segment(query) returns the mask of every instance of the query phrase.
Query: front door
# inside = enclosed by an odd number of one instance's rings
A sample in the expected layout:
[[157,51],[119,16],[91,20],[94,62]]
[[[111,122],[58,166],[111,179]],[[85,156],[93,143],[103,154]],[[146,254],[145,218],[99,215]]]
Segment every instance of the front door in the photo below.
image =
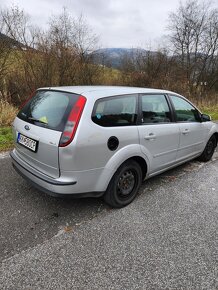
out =
[[174,96],[170,96],[170,97],[174,107],[175,108],[176,120],[179,126],[180,132],[180,139],[178,152],[177,156],[177,160],[180,161],[193,157],[199,154],[203,151],[204,147],[204,143],[207,133],[207,128],[206,123],[200,122],[199,112],[194,106],[184,99],[178,96]]

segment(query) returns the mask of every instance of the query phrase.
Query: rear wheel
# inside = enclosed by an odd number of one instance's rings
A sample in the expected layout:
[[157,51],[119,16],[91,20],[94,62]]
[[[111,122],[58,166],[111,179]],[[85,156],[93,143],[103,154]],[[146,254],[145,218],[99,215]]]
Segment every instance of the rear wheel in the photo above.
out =
[[199,160],[205,162],[209,161],[212,157],[216,147],[217,143],[216,137],[213,135],[209,140],[207,143],[205,148],[202,154],[200,155]]
[[105,193],[104,198],[105,202],[111,206],[116,208],[120,208],[125,206],[132,202],[133,200],[136,196],[140,186],[142,182],[142,172],[141,168],[139,164],[133,160],[130,160],[121,165],[116,172],[112,178]]

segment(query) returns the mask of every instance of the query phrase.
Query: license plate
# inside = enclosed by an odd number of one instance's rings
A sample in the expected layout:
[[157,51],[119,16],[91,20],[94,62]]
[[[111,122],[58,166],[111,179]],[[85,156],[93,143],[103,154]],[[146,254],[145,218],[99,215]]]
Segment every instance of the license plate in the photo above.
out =
[[38,151],[37,150],[38,145],[38,141],[32,139],[23,135],[20,133],[18,133],[17,139],[17,143],[19,143],[21,145],[34,152]]

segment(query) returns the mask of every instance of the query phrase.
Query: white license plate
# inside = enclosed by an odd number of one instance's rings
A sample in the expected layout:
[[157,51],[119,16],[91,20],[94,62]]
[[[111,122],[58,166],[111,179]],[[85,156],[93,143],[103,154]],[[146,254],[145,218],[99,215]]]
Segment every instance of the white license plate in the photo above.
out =
[[37,150],[38,141],[32,139],[23,135],[20,133],[18,133],[17,142],[18,143],[25,147],[34,152],[38,151]]

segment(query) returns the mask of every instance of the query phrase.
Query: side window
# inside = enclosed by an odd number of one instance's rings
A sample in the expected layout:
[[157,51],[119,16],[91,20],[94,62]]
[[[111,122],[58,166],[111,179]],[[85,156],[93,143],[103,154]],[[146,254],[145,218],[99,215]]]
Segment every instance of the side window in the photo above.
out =
[[137,105],[136,107],[137,101],[137,95],[126,95],[122,96],[117,96],[108,98],[104,98],[97,101],[94,108],[92,115],[92,118],[93,122],[101,126],[107,127],[116,126],[127,126],[136,124],[137,114],[136,115]]
[[164,95],[142,95],[141,97],[142,117],[142,123],[164,123],[171,122],[172,120],[170,110],[166,99]]
[[176,117],[177,121],[180,122],[198,122],[199,120],[199,113],[190,103],[183,99],[177,96],[171,96],[171,99],[175,109]]

